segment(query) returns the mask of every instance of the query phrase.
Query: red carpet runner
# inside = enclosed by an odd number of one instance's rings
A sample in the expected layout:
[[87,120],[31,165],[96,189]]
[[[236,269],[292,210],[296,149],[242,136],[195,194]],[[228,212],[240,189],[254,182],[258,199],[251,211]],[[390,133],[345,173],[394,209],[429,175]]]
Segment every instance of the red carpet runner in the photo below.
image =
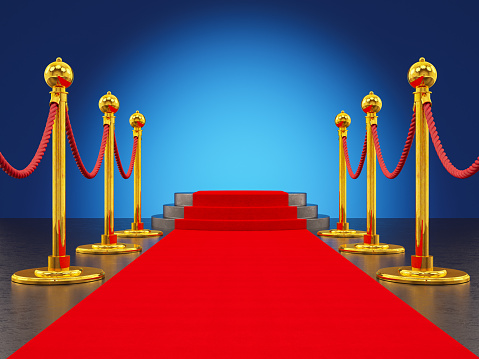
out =
[[391,293],[307,230],[257,231],[209,231],[176,229],[20,349],[11,358],[267,358],[402,358],[476,358],[475,355]]

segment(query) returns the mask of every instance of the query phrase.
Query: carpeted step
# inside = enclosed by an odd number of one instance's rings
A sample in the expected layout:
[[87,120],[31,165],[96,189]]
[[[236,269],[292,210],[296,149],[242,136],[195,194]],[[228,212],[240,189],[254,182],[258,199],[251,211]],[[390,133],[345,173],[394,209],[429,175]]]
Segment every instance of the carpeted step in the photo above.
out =
[[260,220],[222,220],[212,219],[208,220],[202,219],[175,219],[175,229],[190,230],[230,231],[257,231],[280,230],[286,230],[307,229],[307,223],[306,219],[302,219]]
[[288,193],[281,191],[198,191],[193,194],[193,206],[214,207],[260,207],[283,206],[288,206],[289,202]]
[[287,219],[297,219],[297,207],[288,206],[266,207],[208,207],[198,206],[184,207],[184,219],[207,219],[230,220],[254,220]]
[[[169,231],[175,229],[175,218],[169,218],[165,217],[161,214],[151,215],[151,228],[156,230]],[[321,230],[325,230],[330,228],[330,216],[322,214],[318,214],[317,218],[307,218],[307,229],[316,233],[317,231]]]
[[[305,206],[294,206],[297,210],[297,218],[305,218],[309,219],[318,217],[318,205],[309,203]],[[185,206],[178,206],[173,203],[168,204],[163,204],[163,212],[164,218],[184,218],[184,212]],[[247,207],[250,208],[256,208],[254,207]],[[291,196],[290,201],[291,203]]]
[[[193,192],[175,192],[174,195],[174,206],[193,206]],[[304,192],[287,192],[289,199],[289,206],[307,206],[307,194]]]
[[[175,204],[164,205],[164,215],[152,215],[152,229],[169,230],[176,228],[175,220],[186,219],[198,220],[194,222],[179,222],[182,229],[202,229],[215,230],[212,225],[219,224],[221,219],[234,222],[220,224],[221,230],[245,230],[290,229],[305,228],[316,231],[329,228],[329,215],[318,215],[317,205],[310,204],[306,205],[306,193],[300,192],[288,193],[281,191],[201,191],[197,192],[181,192],[175,193]],[[284,219],[294,221],[287,223],[273,222],[277,227],[272,227],[270,222],[262,223],[258,220],[275,220]],[[306,228],[299,224],[305,222],[293,222],[297,219],[306,218]],[[246,223],[242,225],[238,224],[239,220],[255,220],[256,222]],[[216,220],[213,222],[198,224],[199,220]]]

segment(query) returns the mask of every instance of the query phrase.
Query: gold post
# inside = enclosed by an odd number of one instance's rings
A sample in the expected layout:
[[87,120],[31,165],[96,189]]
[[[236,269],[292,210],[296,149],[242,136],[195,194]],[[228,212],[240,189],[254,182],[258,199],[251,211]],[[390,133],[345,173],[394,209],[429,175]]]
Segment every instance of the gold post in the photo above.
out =
[[163,232],[154,230],[144,229],[144,224],[141,220],[141,156],[142,128],[146,121],[144,116],[138,111],[130,117],[130,124],[133,128],[133,138],[137,137],[137,147],[134,168],[134,221],[131,225],[131,230],[118,231],[114,233],[121,237],[140,237],[159,236],[163,235]]
[[66,145],[66,130],[65,130],[67,94],[65,87],[62,86],[57,88],[60,100],[57,114],[52,132],[52,248],[52,255],[48,259],[48,271],[69,270],[70,256],[66,256],[66,177],[65,157]]
[[418,87],[414,93],[415,108],[416,116],[416,210],[415,231],[416,235],[415,248],[415,255],[412,259],[412,266],[413,270],[422,271],[429,271],[433,270],[433,257],[429,255],[429,131],[422,107],[421,94],[430,92],[427,86],[423,87]]
[[141,230],[144,228],[144,224],[141,221],[141,162],[141,151],[142,135],[142,131],[141,127],[134,127],[133,132],[133,138],[137,137],[137,151],[135,159],[134,170],[134,221],[131,228],[133,230]]
[[[104,189],[104,233],[101,237],[101,245],[115,245],[117,242],[117,237],[114,233],[114,158],[114,149],[115,127],[115,116],[111,111],[104,114],[104,124],[109,124],[110,128],[108,138],[106,145],[105,154]],[[109,91],[108,94],[112,94]]]
[[347,189],[346,184],[346,166],[344,150],[342,140],[343,137],[347,137],[347,127],[344,125],[338,129],[339,145],[339,221],[337,224],[337,229],[342,230],[349,230],[349,223],[347,222],[346,203],[346,193]]
[[397,245],[379,243],[379,236],[376,232],[376,152],[372,136],[371,125],[377,125],[377,113],[382,109],[382,102],[380,98],[371,91],[370,94],[364,97],[361,104],[363,111],[367,113],[366,118],[367,142],[367,232],[364,236],[364,242],[356,244],[344,244],[339,247],[339,251],[360,254],[393,254],[404,253],[404,247]]
[[415,255],[411,255],[411,266],[383,268],[377,271],[376,276],[380,279],[393,282],[413,284],[456,284],[468,282],[470,278],[468,274],[458,270],[433,267],[433,257],[429,255],[429,132],[426,118],[423,109],[423,104],[431,102],[429,88],[433,86],[437,78],[437,72],[434,66],[422,58],[410,68],[408,75],[408,81],[416,90],[414,94],[414,108],[416,115],[416,188]]
[[104,181],[104,233],[101,237],[101,243],[82,245],[76,248],[76,253],[95,254],[121,254],[142,251],[142,246],[135,244],[117,243],[117,236],[114,232],[114,150],[115,128],[115,118],[114,114],[119,110],[119,102],[117,98],[109,92],[100,98],[99,105],[100,110],[104,113],[104,125],[110,125],[108,140],[107,140],[104,157],[105,166]]
[[364,244],[379,245],[379,236],[376,232],[376,153],[372,137],[371,124],[377,124],[377,117],[376,113],[367,113],[366,119],[367,141],[367,233],[364,237]]
[[69,284],[87,282],[102,279],[105,275],[102,269],[95,268],[70,266],[70,256],[66,254],[66,168],[65,164],[66,140],[65,134],[67,101],[67,95],[66,88],[73,82],[73,73],[70,66],[63,62],[61,58],[57,58],[55,62],[51,63],[46,69],[44,74],[47,84],[52,87],[50,104],[57,103],[58,109],[52,131],[52,255],[48,257],[48,267],[23,270],[12,275],[12,281],[23,284],[42,284],[46,285],[59,284]]
[[317,236],[328,236],[345,238],[362,237],[366,232],[362,231],[350,230],[347,220],[346,201],[346,182],[347,176],[346,163],[343,145],[343,137],[347,137],[347,129],[351,122],[350,116],[343,111],[335,117],[335,123],[338,128],[339,142],[339,221],[336,229],[328,230],[318,231]]

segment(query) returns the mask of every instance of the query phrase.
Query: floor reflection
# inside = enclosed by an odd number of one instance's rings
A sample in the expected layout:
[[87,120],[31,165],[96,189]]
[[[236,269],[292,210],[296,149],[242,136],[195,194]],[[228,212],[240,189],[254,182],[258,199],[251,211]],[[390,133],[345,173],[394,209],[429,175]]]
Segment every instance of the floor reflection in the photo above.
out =
[[105,273],[105,279],[108,280],[116,274],[122,269],[133,261],[141,255],[141,252],[135,252],[131,253],[123,254],[105,255],[83,254],[76,253],[75,258],[75,262],[77,266],[93,267],[102,269]]
[[343,257],[344,257],[361,269],[369,275],[375,279],[377,270],[382,268],[389,267],[401,266],[405,265],[406,257],[404,253],[399,254],[377,255],[365,255],[348,253],[340,252]]

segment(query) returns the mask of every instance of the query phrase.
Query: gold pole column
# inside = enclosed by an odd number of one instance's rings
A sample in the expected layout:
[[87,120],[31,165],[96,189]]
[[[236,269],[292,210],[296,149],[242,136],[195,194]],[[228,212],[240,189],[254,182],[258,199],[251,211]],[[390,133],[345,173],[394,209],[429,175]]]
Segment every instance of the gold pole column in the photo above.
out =
[[416,115],[416,187],[415,255],[411,256],[411,266],[397,267],[391,267],[378,270],[376,274],[377,278],[388,281],[413,284],[455,284],[464,283],[470,280],[469,275],[463,271],[441,268],[433,266],[433,257],[429,255],[429,132],[426,118],[423,109],[423,104],[431,102],[429,87],[433,86],[437,78],[437,72],[434,66],[422,58],[410,68],[408,75],[408,81],[416,90],[414,94],[414,108]]
[[67,94],[64,86],[58,88],[58,92],[60,98],[58,110],[52,133],[52,232],[52,251],[53,255],[49,256],[48,263],[49,270],[60,270],[69,267],[70,258],[66,254],[65,248],[66,230],[66,180],[65,176],[66,172],[65,159],[66,142],[65,117],[66,110]]
[[114,232],[114,150],[115,128],[115,114],[119,108],[119,100],[109,92],[100,98],[99,105],[100,110],[104,113],[104,125],[108,124],[110,127],[108,139],[106,145],[104,157],[104,225],[104,233],[101,237],[101,243],[82,245],[76,248],[77,253],[94,254],[120,254],[141,251],[142,247],[136,244],[117,243],[117,236]]
[[144,225],[141,221],[141,150],[142,132],[142,128],[145,124],[145,120],[144,116],[137,111],[135,117],[135,114],[130,117],[130,124],[133,128],[133,138],[137,137],[137,151],[135,159],[134,168],[134,221],[131,225],[132,232],[133,231],[143,230]]
[[131,230],[118,231],[114,233],[121,237],[138,237],[159,236],[163,235],[163,232],[154,230],[144,229],[144,224],[141,220],[141,155],[142,129],[146,121],[144,116],[136,110],[136,113],[131,116],[129,121],[131,126],[133,127],[133,138],[137,137],[137,147],[134,168],[134,221],[131,225]]
[[429,131],[422,107],[421,94],[429,96],[428,86],[424,87],[418,87],[414,93],[416,120],[416,210],[415,231],[416,235],[415,248],[415,254],[412,258],[412,264],[413,270],[429,271],[433,270],[433,257],[429,255]]
[[379,236],[376,232],[376,152],[372,136],[371,125],[377,125],[377,113],[382,109],[382,102],[380,98],[372,92],[363,98],[361,106],[363,111],[367,113],[366,118],[367,142],[367,232],[364,236],[364,242],[356,244],[344,244],[339,247],[340,251],[359,254],[393,254],[404,253],[404,247],[397,245],[379,243]]
[[[115,117],[113,112],[109,110],[99,107],[103,110],[108,110],[104,113],[103,120],[104,118],[103,125],[108,124],[110,128],[105,150],[104,187],[104,233],[101,237],[101,245],[114,245],[117,243],[117,239],[113,232],[114,224],[114,149],[115,127]],[[106,100],[111,100],[112,103],[116,103],[118,99],[111,97],[107,97]],[[111,95],[109,91],[106,96]],[[103,98],[100,101],[100,106],[102,102]]]
[[318,231],[317,236],[329,236],[347,238],[360,237],[367,233],[363,231],[351,230],[349,228],[349,223],[347,222],[346,207],[346,188],[347,173],[345,155],[343,145],[343,137],[347,137],[347,129],[351,122],[350,116],[343,111],[335,117],[335,123],[338,128],[339,142],[339,221],[336,229],[328,230]]
[[[376,161],[376,153],[372,137],[371,124],[377,124],[377,117],[376,112],[368,112],[366,118],[367,140],[367,233],[364,237],[364,244],[379,245],[379,236],[376,232],[376,168],[377,170]],[[381,102],[379,102],[379,108],[377,111],[378,113],[381,107]],[[374,93],[370,92],[370,97]]]
[[48,257],[48,267],[19,271],[12,276],[12,281],[24,284],[66,284],[86,282],[102,279],[105,275],[102,269],[87,267],[70,267],[70,256],[66,254],[66,168],[65,164],[66,146],[66,134],[65,130],[66,122],[67,96],[66,87],[70,86],[73,80],[73,73],[71,67],[63,62],[61,58],[57,58],[55,62],[51,63],[45,71],[44,76],[48,85],[52,87],[50,104],[57,103],[58,109],[52,131],[52,245],[52,255]]

